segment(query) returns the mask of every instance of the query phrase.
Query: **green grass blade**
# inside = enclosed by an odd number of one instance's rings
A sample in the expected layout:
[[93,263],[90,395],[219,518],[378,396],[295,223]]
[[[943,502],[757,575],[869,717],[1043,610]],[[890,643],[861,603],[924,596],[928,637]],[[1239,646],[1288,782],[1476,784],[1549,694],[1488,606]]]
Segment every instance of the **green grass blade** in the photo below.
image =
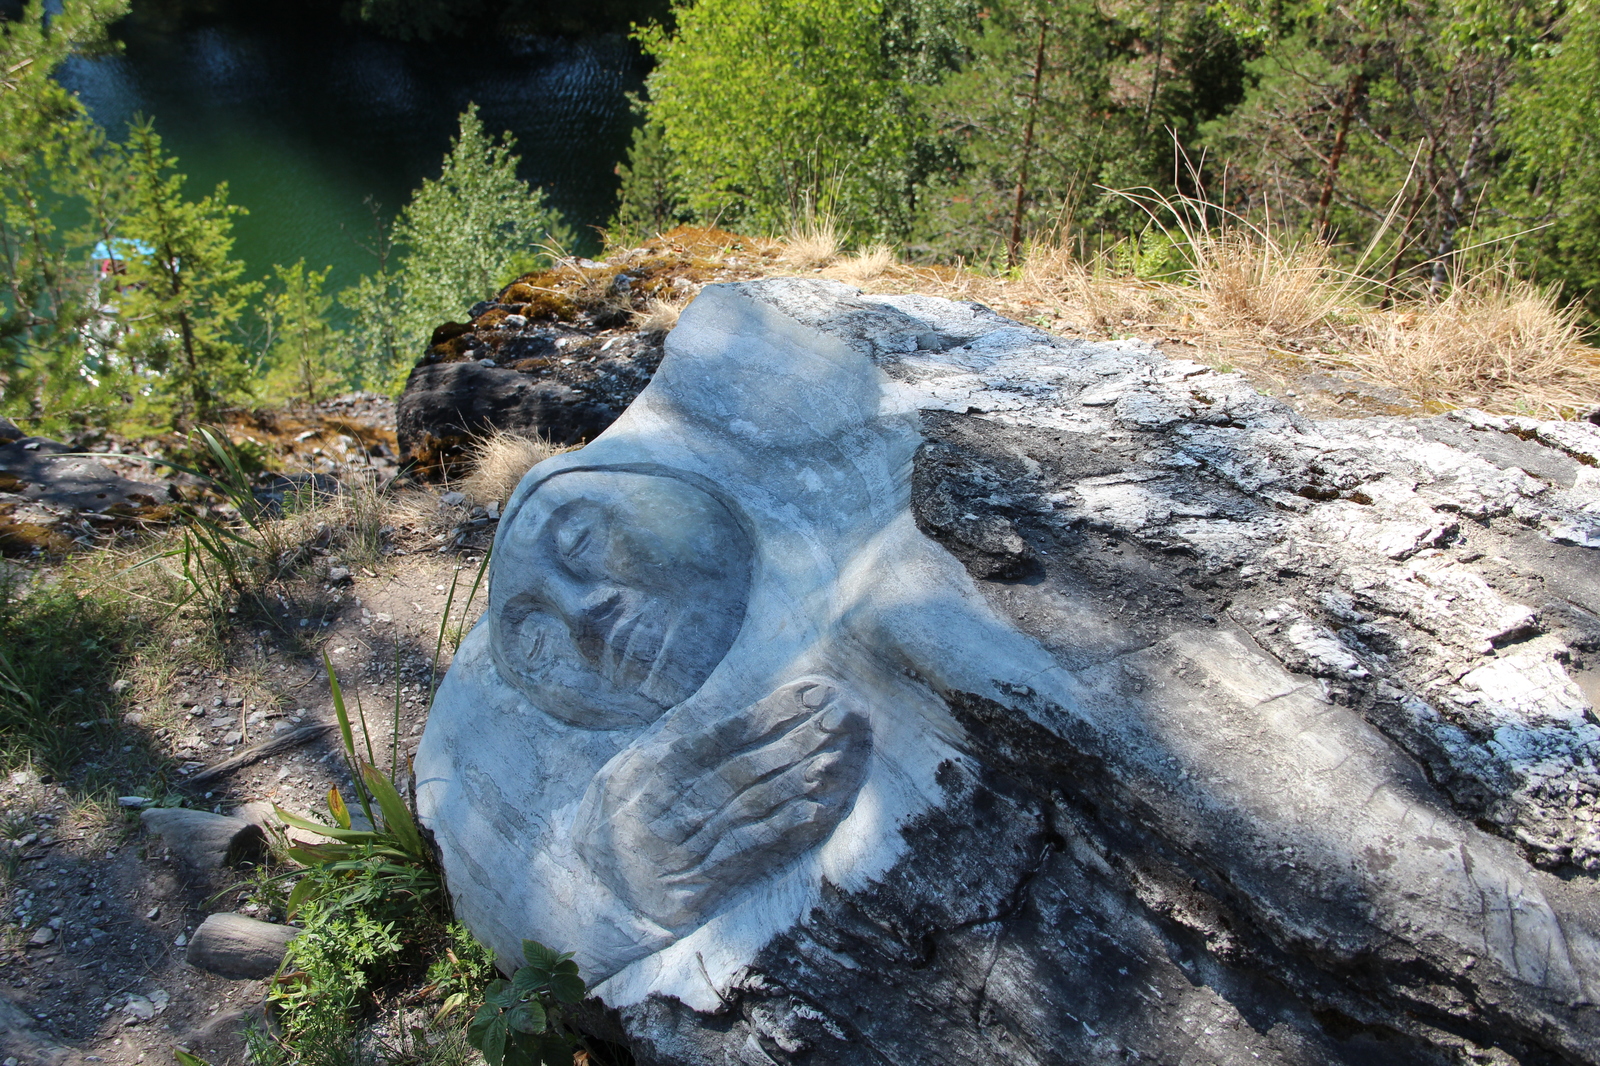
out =
[[385,829],[412,858],[426,862],[430,857],[428,850],[423,843],[421,835],[404,802],[391,782],[372,763],[362,767],[368,785],[379,805],[385,820]]
[[325,650],[323,656],[325,668],[329,681],[331,697],[348,765],[357,794],[358,800],[369,822],[372,822],[371,800],[362,781],[355,749],[351,724],[337,675]]

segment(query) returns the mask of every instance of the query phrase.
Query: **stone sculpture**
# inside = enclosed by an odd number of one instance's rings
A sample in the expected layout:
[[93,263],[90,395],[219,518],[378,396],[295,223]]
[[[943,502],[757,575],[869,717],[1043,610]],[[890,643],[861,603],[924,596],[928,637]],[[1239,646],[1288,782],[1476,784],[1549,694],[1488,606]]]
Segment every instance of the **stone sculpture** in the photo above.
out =
[[[995,1061],[1447,1062],[1459,1051],[1594,1061],[1600,1041],[1600,915],[1585,842],[1538,850],[1532,806],[1508,802],[1531,750],[1545,780],[1588,784],[1600,746],[1575,683],[1586,647],[1600,650],[1600,584],[1569,575],[1567,642],[1447,554],[1476,504],[1490,533],[1500,500],[1548,545],[1589,558],[1600,539],[1600,481],[1555,464],[1541,488],[1524,469],[1409,440],[1404,422],[1348,445],[1231,378],[1136,347],[1066,343],[965,304],[860,295],[825,282],[709,286],[684,314],[656,378],[620,420],[586,448],[545,461],[525,478],[501,519],[486,615],[464,642],[435,703],[417,760],[418,804],[440,847],[459,915],[506,959],[526,936],[572,950],[641,1062],[960,1062]],[[1487,745],[1427,701],[1473,681],[1457,708],[1516,703]],[[1571,438],[1561,456],[1600,455],[1600,432],[1538,425]],[[1413,631],[1462,651],[1421,649]],[[1094,540],[1138,559],[1107,562]],[[1517,655],[1545,674],[1530,688]]]

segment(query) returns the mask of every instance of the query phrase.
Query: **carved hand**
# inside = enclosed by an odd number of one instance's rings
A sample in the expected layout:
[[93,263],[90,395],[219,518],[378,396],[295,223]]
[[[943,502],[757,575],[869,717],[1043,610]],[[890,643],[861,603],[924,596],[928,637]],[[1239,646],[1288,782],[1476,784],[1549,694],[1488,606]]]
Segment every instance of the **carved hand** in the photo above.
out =
[[867,720],[832,683],[814,677],[787,684],[751,707],[701,733],[669,737],[624,751],[596,776],[583,801],[576,822],[578,851],[610,887],[640,912],[663,926],[681,931],[703,920],[726,893],[765,874],[823,841],[849,809],[864,776],[871,742]]

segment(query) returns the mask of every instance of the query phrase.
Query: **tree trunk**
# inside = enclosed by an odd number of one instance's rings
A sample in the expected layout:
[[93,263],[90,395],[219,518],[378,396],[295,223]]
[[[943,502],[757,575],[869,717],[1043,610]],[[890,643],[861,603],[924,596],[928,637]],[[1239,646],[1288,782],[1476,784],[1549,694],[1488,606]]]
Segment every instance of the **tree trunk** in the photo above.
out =
[[1021,237],[1023,212],[1028,178],[1028,171],[1040,96],[1049,24],[1048,19],[1041,19],[1039,36],[1032,76],[1032,85],[1028,116],[1025,127],[1022,155],[1015,195],[1015,201],[1011,231],[1007,251],[1008,267],[1017,266]]
[[1338,169],[1346,148],[1349,129],[1354,112],[1365,92],[1366,83],[1365,66],[1369,51],[1369,45],[1364,43],[1359,47],[1356,59],[1356,69],[1353,73],[1346,91],[1335,140],[1329,156],[1325,178],[1319,199],[1316,231],[1320,240],[1328,240],[1328,213],[1335,186]]

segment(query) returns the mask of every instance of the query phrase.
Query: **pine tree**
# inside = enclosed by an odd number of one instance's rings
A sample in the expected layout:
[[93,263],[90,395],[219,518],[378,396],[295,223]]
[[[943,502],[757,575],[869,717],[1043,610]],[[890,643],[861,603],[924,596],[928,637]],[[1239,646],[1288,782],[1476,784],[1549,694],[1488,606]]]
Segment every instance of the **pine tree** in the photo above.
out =
[[[43,2],[33,0],[13,19],[0,19],[0,412],[40,430],[55,432],[102,421],[117,401],[112,367],[103,363],[104,352],[86,344],[86,332],[98,323],[90,251],[93,246],[92,227],[63,231],[57,220],[82,212],[79,200],[101,175],[102,138],[79,102],[54,80],[54,70],[72,54],[93,54],[109,48],[104,27],[126,11],[126,0],[67,0],[48,17]],[[90,215],[109,205],[90,203]]]
[[267,330],[266,346],[270,368],[268,391],[313,405],[340,383],[339,357],[344,338],[329,322],[333,299],[324,288],[331,266],[318,271],[307,268],[303,258],[290,267],[274,266],[274,285],[265,293],[259,313]]
[[155,375],[156,393],[170,405],[165,415],[175,427],[211,416],[220,406],[246,392],[253,371],[238,332],[244,312],[260,286],[241,282],[245,265],[232,257],[231,219],[245,209],[228,203],[225,183],[200,201],[190,202],[183,195],[184,176],[175,172],[176,159],[165,155],[151,120],[132,122],[123,159],[123,172],[131,204],[119,235],[132,250],[127,261],[127,273],[115,302],[129,330],[125,347],[132,365]]
[[637,242],[667,231],[692,217],[685,200],[678,168],[666,141],[661,123],[647,118],[634,132],[626,163],[618,164],[616,171],[620,180],[618,208],[609,225],[609,239],[618,242]]
[[[394,278],[401,304],[397,341],[401,354],[420,353],[434,328],[443,321],[463,318],[471,306],[546,259],[549,249],[568,243],[572,237],[556,212],[547,206],[542,192],[518,178],[514,139],[508,133],[498,140],[486,134],[474,104],[460,115],[460,128],[437,179],[426,179],[396,220],[393,237],[400,253]],[[363,282],[366,297],[352,296],[355,301],[380,299],[387,288],[386,280],[370,279]]]

